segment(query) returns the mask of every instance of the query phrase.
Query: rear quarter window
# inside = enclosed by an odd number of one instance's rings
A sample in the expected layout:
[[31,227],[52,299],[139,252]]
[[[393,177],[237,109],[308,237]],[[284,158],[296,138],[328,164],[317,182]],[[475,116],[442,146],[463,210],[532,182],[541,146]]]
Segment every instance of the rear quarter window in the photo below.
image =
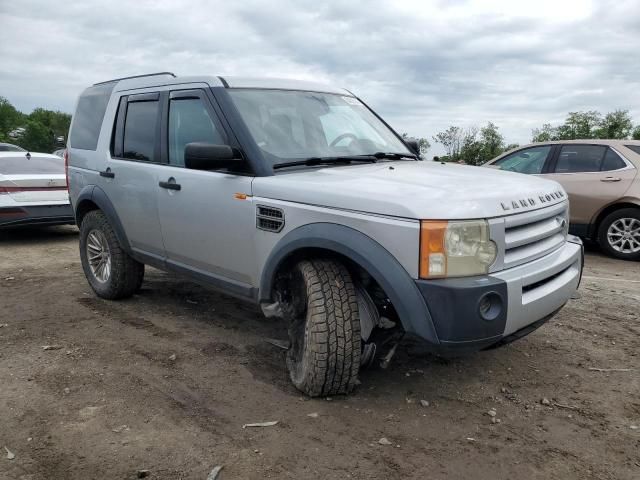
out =
[[0,175],[18,175],[22,174],[27,175],[52,174],[65,174],[63,158],[52,158],[47,157],[43,158],[32,156],[30,160],[24,156],[4,157],[0,158]]
[[107,84],[95,86],[88,89],[80,96],[73,119],[70,134],[69,143],[72,148],[88,150],[96,150],[100,131],[105,113],[111,93],[115,85],[115,82]]
[[640,145],[625,145],[627,148],[640,155]]

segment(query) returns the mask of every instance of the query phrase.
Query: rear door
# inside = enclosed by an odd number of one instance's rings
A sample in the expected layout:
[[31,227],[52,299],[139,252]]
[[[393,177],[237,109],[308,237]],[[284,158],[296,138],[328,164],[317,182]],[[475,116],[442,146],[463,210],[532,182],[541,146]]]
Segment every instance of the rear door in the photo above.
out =
[[550,172],[543,176],[559,182],[568,193],[570,201],[571,224],[576,225],[589,225],[596,214],[605,206],[622,197],[629,188],[636,174],[635,168],[614,150],[606,145],[582,144],[572,144],[560,145]]
[[160,130],[161,104],[159,91],[121,97],[116,117],[110,155],[104,170],[100,172],[99,186],[104,190],[112,203],[121,222],[132,248],[136,251],[160,259],[164,258],[164,251],[158,213],[157,196],[158,171],[162,169],[160,150]]
[[173,90],[167,100],[167,113],[163,122],[166,127],[166,136],[163,140],[167,148],[168,165],[162,167],[162,172],[159,178],[163,185],[156,183],[162,231],[168,264],[178,269],[185,269],[203,275],[207,281],[225,288],[236,287],[239,295],[248,295],[255,275],[255,251],[254,242],[256,215],[251,198],[252,175],[219,171],[203,171],[184,168],[184,152],[186,144],[193,142],[202,142],[237,146],[228,129],[224,127],[213,103],[203,89]]

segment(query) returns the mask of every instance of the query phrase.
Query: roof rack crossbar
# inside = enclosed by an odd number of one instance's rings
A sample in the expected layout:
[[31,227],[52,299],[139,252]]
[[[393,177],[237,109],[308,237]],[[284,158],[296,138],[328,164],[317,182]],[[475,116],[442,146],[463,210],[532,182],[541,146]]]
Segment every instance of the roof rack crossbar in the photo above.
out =
[[123,80],[139,78],[154,76],[167,75],[169,75],[175,78],[176,78],[176,75],[172,72],[156,72],[158,73],[154,73],[139,75],[118,78],[93,84],[95,86]]

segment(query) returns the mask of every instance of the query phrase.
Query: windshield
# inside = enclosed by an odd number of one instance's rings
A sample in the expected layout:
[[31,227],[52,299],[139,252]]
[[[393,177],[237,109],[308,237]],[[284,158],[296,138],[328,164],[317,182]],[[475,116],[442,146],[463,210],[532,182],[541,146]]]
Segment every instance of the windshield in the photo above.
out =
[[359,101],[352,96],[302,91],[266,90],[252,89],[230,89],[229,93],[257,144],[274,165],[296,159],[315,157],[326,157],[366,155],[382,152],[413,155],[399,138]]

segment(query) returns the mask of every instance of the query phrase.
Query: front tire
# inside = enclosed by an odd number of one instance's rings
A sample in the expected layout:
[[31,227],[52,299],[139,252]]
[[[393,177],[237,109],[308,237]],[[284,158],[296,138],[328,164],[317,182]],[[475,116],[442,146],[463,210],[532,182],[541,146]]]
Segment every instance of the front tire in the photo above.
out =
[[350,274],[342,264],[333,260],[315,259],[298,262],[293,269],[288,286],[288,307],[290,326],[289,331],[291,346],[287,354],[287,364],[292,382],[299,390],[312,397],[350,393],[356,385],[360,363],[361,346],[360,325],[356,292]]
[[85,215],[80,226],[80,256],[83,269],[89,284],[98,296],[105,299],[120,299],[130,297],[140,288],[144,275],[144,264],[138,262],[129,256],[122,248],[112,228],[103,212],[94,209]]
[[614,257],[627,260],[640,260],[640,209],[628,208],[625,208],[615,211],[605,217],[601,223],[598,234],[598,242],[602,249],[608,254]]

